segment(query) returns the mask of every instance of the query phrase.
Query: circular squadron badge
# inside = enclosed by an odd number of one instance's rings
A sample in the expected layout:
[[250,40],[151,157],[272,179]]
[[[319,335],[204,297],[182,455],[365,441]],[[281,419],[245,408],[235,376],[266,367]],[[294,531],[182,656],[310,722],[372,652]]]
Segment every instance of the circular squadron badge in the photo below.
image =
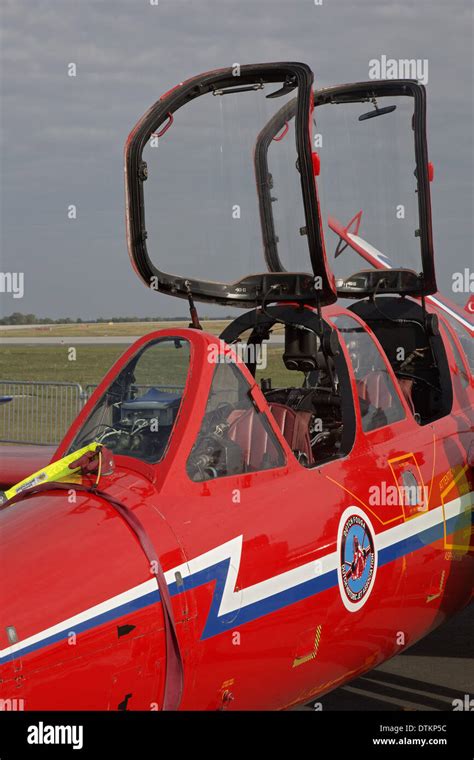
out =
[[377,567],[377,554],[375,546],[375,533],[368,517],[358,507],[349,507],[343,514],[340,521],[338,535],[338,581],[342,600],[346,608],[352,612],[361,608],[368,598],[374,584]]

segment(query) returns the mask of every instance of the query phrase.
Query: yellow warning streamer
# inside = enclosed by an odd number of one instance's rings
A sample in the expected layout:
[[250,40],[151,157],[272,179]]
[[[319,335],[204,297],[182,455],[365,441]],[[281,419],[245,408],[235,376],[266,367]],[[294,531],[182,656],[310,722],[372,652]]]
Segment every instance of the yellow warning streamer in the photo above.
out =
[[0,504],[4,503],[21,492],[29,489],[41,484],[66,478],[72,476],[80,470],[80,466],[72,468],[68,465],[78,460],[85,454],[91,452],[100,454],[102,447],[100,443],[94,442],[48,465],[42,469],[34,473],[6,491],[0,493]]

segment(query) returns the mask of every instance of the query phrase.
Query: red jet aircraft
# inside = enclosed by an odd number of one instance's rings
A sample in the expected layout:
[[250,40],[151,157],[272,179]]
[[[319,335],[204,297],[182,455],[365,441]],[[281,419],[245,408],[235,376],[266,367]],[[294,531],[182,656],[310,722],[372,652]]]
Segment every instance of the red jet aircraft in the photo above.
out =
[[[148,288],[188,300],[192,314],[190,327],[161,329],[137,340],[112,367],[54,452],[4,448],[0,482],[5,489],[43,465],[98,441],[100,454],[82,458],[80,477],[34,485],[4,504],[0,511],[1,563],[0,695],[4,709],[20,698],[26,710],[280,710],[314,699],[362,674],[410,646],[471,601],[474,575],[472,532],[474,444],[472,326],[467,314],[438,298],[433,255],[430,190],[433,172],[427,156],[424,87],[410,80],[357,83],[313,91],[313,72],[302,63],[273,63],[219,69],[185,81],[161,97],[138,122],[127,140],[125,152],[127,242],[133,266]],[[387,230],[387,243],[404,238],[390,258],[358,236],[362,215],[345,227],[332,216],[325,232],[322,223],[325,191],[342,199],[340,218],[363,206],[368,237]],[[219,338],[200,329],[195,301],[241,308]],[[338,255],[346,247],[372,263],[371,269],[339,277],[329,265],[325,239],[336,232]],[[391,127],[405,125],[412,153],[395,160]],[[346,120],[356,147],[342,165],[339,126]],[[393,224],[389,216],[391,186],[400,178],[402,210]],[[170,274],[154,265],[148,251],[160,248],[167,269],[187,261],[185,274]],[[267,271],[244,269],[262,242]],[[352,167],[366,148],[372,158],[358,171]],[[390,174],[377,175],[377,159],[389,162]],[[213,282],[200,276],[206,268],[219,278]],[[334,129],[324,129],[324,118],[336,119]],[[335,173],[342,168],[343,182],[336,188]]]

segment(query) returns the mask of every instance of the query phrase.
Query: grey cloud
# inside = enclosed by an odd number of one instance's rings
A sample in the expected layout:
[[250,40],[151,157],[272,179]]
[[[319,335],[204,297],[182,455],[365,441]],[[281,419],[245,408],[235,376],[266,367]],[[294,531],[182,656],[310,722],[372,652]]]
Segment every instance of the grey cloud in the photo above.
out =
[[[147,291],[130,268],[125,245],[123,189],[123,144],[135,121],[158,96],[181,80],[206,69],[263,60],[305,60],[313,67],[317,86],[368,78],[368,61],[383,54],[396,58],[429,58],[429,102],[430,154],[436,165],[436,180],[433,186],[434,225],[441,287],[448,288],[453,263],[472,267],[472,12],[469,0],[402,0],[323,0],[323,6],[315,6],[313,0],[162,0],[156,9],[146,0],[88,0],[84,2],[4,0],[2,12],[1,85],[2,125],[2,172],[1,267],[8,272],[19,262],[25,268],[26,294],[22,302],[2,295],[0,309],[4,314],[19,308],[51,316],[127,313],[183,313],[185,305]],[[66,205],[77,201],[79,217],[72,226],[65,220]],[[67,77],[66,67],[71,60],[79,66],[77,79]]]

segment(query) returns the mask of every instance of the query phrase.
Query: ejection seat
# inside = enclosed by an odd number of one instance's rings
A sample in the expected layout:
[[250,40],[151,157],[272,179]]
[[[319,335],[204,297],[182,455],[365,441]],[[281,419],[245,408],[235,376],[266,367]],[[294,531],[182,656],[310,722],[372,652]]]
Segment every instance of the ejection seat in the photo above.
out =
[[[253,471],[261,469],[268,450],[268,434],[262,425],[255,424],[256,416],[254,410],[248,410],[243,413],[235,410],[228,418],[230,425],[228,433],[229,438],[239,445],[243,454],[244,460],[249,471]],[[310,412],[296,411],[282,404],[272,403],[269,408],[285,439],[292,450],[298,455],[304,454],[309,464],[314,464],[309,435],[309,421],[311,416]]]

